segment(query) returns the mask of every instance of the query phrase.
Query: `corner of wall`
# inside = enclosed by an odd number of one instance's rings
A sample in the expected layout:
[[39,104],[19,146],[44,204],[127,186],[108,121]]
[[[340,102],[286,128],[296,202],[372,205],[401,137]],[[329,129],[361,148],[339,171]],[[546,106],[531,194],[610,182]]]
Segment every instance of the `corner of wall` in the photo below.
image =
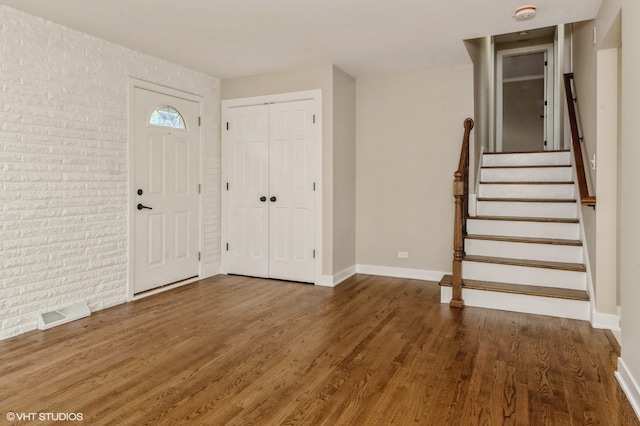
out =
[[618,358],[618,371],[614,374],[628,399],[637,417],[640,419],[640,387],[637,380],[634,377],[623,358]]
[[356,252],[356,178],[355,173],[356,163],[356,81],[353,77],[334,65],[332,86],[333,94],[333,150],[332,157],[333,165],[332,169],[333,185],[333,207],[332,211],[333,221],[333,255],[331,273],[339,276],[344,272],[335,272],[347,270],[355,264]]

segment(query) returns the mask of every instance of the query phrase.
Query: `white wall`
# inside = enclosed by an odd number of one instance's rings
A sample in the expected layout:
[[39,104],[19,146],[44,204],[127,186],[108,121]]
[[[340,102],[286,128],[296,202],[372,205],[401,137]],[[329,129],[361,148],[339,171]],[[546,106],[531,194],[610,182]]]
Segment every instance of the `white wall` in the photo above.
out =
[[640,77],[638,73],[640,65],[640,4],[637,0],[622,0],[622,128],[621,165],[621,212],[620,216],[621,224],[621,254],[620,272],[621,286],[621,305],[622,353],[619,371],[623,377],[631,378],[626,392],[640,417],[640,410],[640,332],[640,263],[637,258],[640,251],[640,198],[638,188],[640,180],[640,168],[637,163],[640,156],[640,145],[638,141],[638,119],[640,112],[638,101],[640,97]]
[[493,109],[492,105],[494,97],[494,55],[494,45],[490,36],[477,39],[466,40],[465,45],[473,63],[474,81],[474,125],[472,142],[470,149],[469,190],[471,194],[475,194],[477,182],[476,181],[481,153],[485,151],[493,151],[496,143],[490,142],[490,135],[492,127],[491,122],[493,115]]
[[596,171],[587,168],[594,184],[597,205],[595,210],[583,207],[583,215],[594,285],[596,314],[594,318],[594,324],[617,329],[617,308],[620,300],[619,287],[619,245],[618,222],[619,192],[618,188],[619,166],[619,94],[620,90],[619,53],[621,33],[619,0],[611,0],[603,3],[595,19],[574,25],[574,72],[584,138],[588,156],[596,155]]
[[[468,117],[472,117],[474,108],[473,65],[452,68],[444,68],[414,73],[357,79],[356,140],[356,256],[358,265],[375,266],[374,271],[390,267],[413,271],[414,276],[440,280],[443,272],[451,272],[454,204],[452,192],[453,173],[457,169],[463,133],[463,121]],[[408,251],[408,259],[398,258],[397,251]],[[373,269],[361,268],[365,272]]]
[[619,122],[618,117],[619,91],[618,48],[599,50],[597,54],[597,167],[598,171],[596,185],[598,189],[597,194],[596,218],[597,244],[595,248],[596,269],[595,273],[596,293],[596,307],[598,312],[608,314],[617,314],[618,299],[618,266],[617,261],[618,255],[618,176]]
[[87,301],[92,311],[127,301],[129,183],[128,94],[130,76],[198,95],[203,98],[203,206],[204,210],[203,267],[205,275],[216,274],[220,263],[219,243],[219,80],[127,49],[0,5],[0,124],[0,174],[2,206],[0,210],[0,339],[36,328],[36,313],[81,300]]
[[[604,3],[596,19],[573,25],[574,47],[574,71],[579,110],[586,148],[589,159],[596,154],[596,170],[591,170],[590,163],[585,164],[588,173],[587,177],[594,185],[597,202],[596,210],[584,206],[582,210],[594,284],[596,310],[598,315],[594,319],[594,323],[617,328],[618,280],[617,252],[618,240],[617,230],[618,200],[618,147],[619,143],[618,100],[619,89],[618,50],[620,39],[620,21],[610,16],[617,16],[616,10],[611,8],[615,1]],[[594,28],[596,28],[596,42],[594,43]]]
[[334,66],[333,71],[333,123],[334,127],[333,146],[333,210],[333,275],[347,275],[355,270],[356,258],[356,243],[355,239],[356,221],[356,79]]

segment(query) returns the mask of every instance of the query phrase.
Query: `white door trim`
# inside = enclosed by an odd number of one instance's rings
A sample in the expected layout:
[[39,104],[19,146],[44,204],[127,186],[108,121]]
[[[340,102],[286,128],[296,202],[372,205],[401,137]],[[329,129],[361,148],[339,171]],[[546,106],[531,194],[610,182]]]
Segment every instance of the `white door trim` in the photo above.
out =
[[504,57],[523,54],[545,52],[547,63],[546,72],[544,78],[547,103],[544,131],[548,143],[544,150],[555,150],[559,149],[555,131],[557,126],[556,119],[555,106],[557,88],[555,86],[555,66],[554,43],[545,44],[511,49],[500,50],[496,52],[496,78],[495,89],[496,93],[494,106],[496,123],[495,130],[495,152],[502,152],[503,144],[502,136],[503,128],[503,77],[502,62]]
[[[197,281],[202,275],[202,262],[199,263],[198,277],[156,289],[134,296],[135,248],[135,242],[134,215],[136,211],[134,207],[135,183],[134,177],[135,155],[134,142],[135,144],[134,119],[134,96],[136,88],[143,89],[195,102],[198,104],[198,114],[202,118],[203,104],[203,97],[198,95],[130,77],[129,76],[128,99],[128,142],[127,146],[128,152],[128,162],[129,166],[128,179],[129,194],[128,199],[128,248],[129,254],[127,262],[127,300],[132,301],[175,288]],[[202,136],[203,130],[201,125],[198,129],[199,143],[199,181],[203,183],[203,141]],[[203,218],[204,214],[202,200],[200,195],[199,204],[199,238],[198,249],[202,253],[202,243],[204,239]]]
[[222,160],[221,175],[221,273],[227,274],[227,253],[226,249],[227,237],[227,210],[228,204],[226,187],[227,179],[227,166],[225,162],[227,151],[227,140],[226,125],[229,108],[305,100],[313,100],[316,121],[315,132],[315,180],[316,184],[315,199],[315,242],[314,283],[318,284],[322,277],[322,235],[322,221],[323,217],[322,198],[323,193],[322,152],[322,90],[313,90],[225,100],[221,101],[221,156]]

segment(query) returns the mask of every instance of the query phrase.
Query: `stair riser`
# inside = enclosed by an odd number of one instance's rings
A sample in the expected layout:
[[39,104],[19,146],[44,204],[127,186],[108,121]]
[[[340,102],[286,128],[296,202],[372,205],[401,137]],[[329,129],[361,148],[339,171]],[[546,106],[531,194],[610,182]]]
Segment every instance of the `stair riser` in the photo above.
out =
[[543,238],[572,239],[579,239],[579,227],[577,223],[530,222],[524,221],[511,221],[489,220],[475,219],[469,218],[467,221],[467,232],[470,234],[524,237]]
[[[469,289],[464,288],[462,295],[465,305],[506,311],[526,313],[589,321],[590,319],[590,302],[534,296]],[[452,291],[451,287],[441,287],[441,303],[449,303],[452,296]]]
[[583,263],[583,251],[581,246],[575,246],[543,244],[495,241],[487,240],[465,239],[465,253],[469,255],[475,255],[506,258],[561,262],[572,263]]
[[482,168],[480,181],[485,182],[555,182],[572,181],[572,171],[570,167],[553,167],[549,168],[504,168],[492,169]]
[[559,218],[577,218],[577,203],[547,202],[512,202],[490,201],[477,201],[477,215],[484,216],[513,217]]
[[560,270],[509,265],[477,262],[463,261],[463,279],[469,279],[507,283],[554,287],[579,290],[586,290],[586,272]]
[[525,153],[503,154],[485,154],[483,157],[483,166],[510,166],[519,165],[526,166],[549,165],[570,165],[570,152],[547,152],[545,153]]
[[478,197],[495,198],[515,198],[548,199],[572,199],[575,195],[575,188],[573,184],[540,184],[536,185],[520,184],[479,184]]

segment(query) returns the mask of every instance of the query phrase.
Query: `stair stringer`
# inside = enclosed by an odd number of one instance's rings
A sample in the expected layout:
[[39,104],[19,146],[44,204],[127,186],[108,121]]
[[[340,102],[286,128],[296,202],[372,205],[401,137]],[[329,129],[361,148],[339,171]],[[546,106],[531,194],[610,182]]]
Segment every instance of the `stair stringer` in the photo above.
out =
[[[586,269],[586,276],[587,292],[590,297],[590,303],[589,322],[593,328],[603,329],[607,329],[620,333],[620,316],[613,314],[604,314],[597,312],[596,301],[596,295],[594,288],[593,276],[590,263],[589,250],[584,223],[583,207],[579,202],[577,210],[577,217],[579,221],[578,225],[580,236],[583,246],[583,263]],[[574,181],[577,181],[575,158],[573,154],[573,148],[571,145],[570,150],[571,152],[570,159]],[[576,200],[580,200],[579,188],[576,184],[574,189]]]
[[476,178],[474,188],[474,192],[470,192],[468,195],[468,215],[472,217],[477,216],[477,200],[479,192],[479,188],[481,176],[481,171],[484,163],[483,161],[485,149],[482,145],[480,149],[479,160],[476,169]]

